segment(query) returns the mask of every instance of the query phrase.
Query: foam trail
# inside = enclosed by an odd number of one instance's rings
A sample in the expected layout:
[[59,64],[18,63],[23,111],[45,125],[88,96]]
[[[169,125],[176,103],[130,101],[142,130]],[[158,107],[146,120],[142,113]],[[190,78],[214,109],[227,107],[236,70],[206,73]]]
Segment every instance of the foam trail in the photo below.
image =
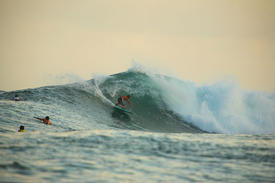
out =
[[99,86],[100,86],[100,84],[104,83],[105,80],[109,78],[109,76],[99,75],[94,75],[94,80],[95,88],[94,86],[95,95],[99,97],[103,102],[112,106],[114,106],[114,105],[110,100],[105,97],[101,90]]

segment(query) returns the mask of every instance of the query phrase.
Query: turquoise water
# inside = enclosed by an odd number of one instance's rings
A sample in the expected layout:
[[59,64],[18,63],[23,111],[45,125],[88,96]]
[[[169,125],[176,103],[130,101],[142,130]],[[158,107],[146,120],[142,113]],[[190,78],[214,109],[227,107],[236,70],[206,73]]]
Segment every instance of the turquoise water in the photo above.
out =
[[[192,83],[159,75],[155,75],[137,71],[130,71],[111,76],[99,76],[89,81],[67,85],[53,86],[0,93],[0,182],[274,182],[275,178],[275,109],[274,95],[264,93],[243,91],[231,84],[218,83],[210,86],[197,86]],[[133,107],[128,109],[133,113],[128,114],[115,110],[113,106],[119,94],[123,95],[130,94]],[[35,116],[41,117],[50,116],[53,125],[48,126],[33,118]],[[11,100],[16,93],[24,100],[17,102]],[[20,125],[24,125],[26,132],[21,134],[17,132]]]

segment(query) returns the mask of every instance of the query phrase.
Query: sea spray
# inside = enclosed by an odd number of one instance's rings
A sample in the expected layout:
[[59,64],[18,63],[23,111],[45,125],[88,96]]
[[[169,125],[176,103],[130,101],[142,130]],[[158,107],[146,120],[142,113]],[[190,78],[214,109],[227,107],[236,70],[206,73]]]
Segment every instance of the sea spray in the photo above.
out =
[[265,93],[242,90],[239,86],[234,83],[226,81],[221,81],[212,85],[198,86],[191,82],[188,82],[172,78],[155,75],[151,78],[158,84],[161,89],[161,92],[166,103],[174,112],[180,115],[184,119],[194,124],[202,129],[210,132],[227,133],[246,133],[250,134],[261,133],[271,133],[275,132],[275,101],[271,94]]

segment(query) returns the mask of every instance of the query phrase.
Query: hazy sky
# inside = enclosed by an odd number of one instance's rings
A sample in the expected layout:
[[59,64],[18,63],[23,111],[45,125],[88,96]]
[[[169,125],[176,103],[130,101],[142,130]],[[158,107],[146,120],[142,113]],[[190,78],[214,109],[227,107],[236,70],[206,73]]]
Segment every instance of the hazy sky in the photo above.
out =
[[269,0],[43,0],[0,0],[0,90],[11,90],[36,87],[55,83],[55,79],[69,76],[80,77],[84,79],[91,79],[93,73],[111,74],[126,71],[130,66],[133,59],[146,66],[162,68],[184,80],[191,80],[199,84],[215,82],[231,75],[240,83],[241,87],[249,90],[274,91],[275,84],[275,0]]

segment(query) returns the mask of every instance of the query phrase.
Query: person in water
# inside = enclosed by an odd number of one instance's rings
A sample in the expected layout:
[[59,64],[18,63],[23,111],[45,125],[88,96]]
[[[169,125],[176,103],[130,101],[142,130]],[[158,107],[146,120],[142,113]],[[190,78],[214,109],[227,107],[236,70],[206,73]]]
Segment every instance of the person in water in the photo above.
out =
[[42,118],[34,117],[34,118],[42,121],[44,124],[51,125],[51,122],[49,116],[44,117],[46,118]]
[[22,100],[18,95],[14,95],[16,96],[12,99],[15,101],[21,101]]
[[24,127],[25,126],[21,125],[18,131],[19,132],[25,132]]
[[126,95],[128,96],[121,96],[117,99],[118,103],[117,101],[116,106],[119,105],[121,105],[122,108],[126,108],[126,106],[123,101],[127,101],[129,105],[130,104],[131,106],[130,99],[130,95]]

